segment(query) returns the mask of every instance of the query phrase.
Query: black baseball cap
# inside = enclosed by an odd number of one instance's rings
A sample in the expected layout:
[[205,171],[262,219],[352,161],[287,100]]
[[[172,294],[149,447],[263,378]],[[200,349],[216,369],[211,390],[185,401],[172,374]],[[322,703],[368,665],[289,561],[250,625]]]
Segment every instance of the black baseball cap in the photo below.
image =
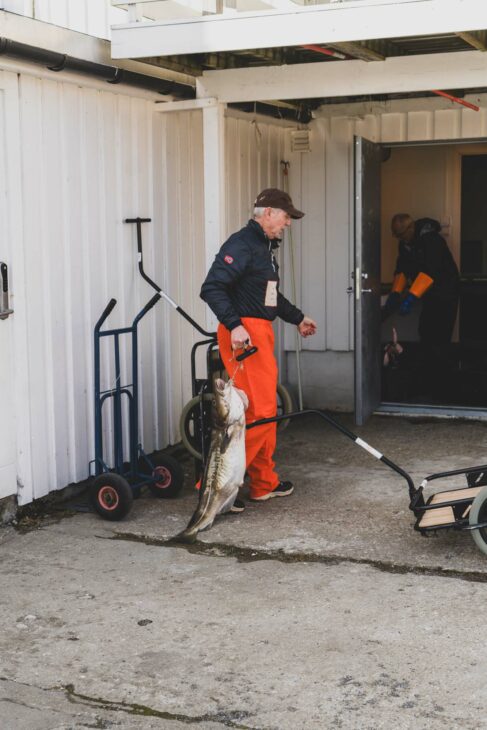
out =
[[270,188],[262,191],[257,197],[254,204],[254,207],[268,207],[280,209],[284,211],[294,219],[300,219],[305,215],[304,212],[297,210],[294,206],[291,198],[285,191],[275,188]]

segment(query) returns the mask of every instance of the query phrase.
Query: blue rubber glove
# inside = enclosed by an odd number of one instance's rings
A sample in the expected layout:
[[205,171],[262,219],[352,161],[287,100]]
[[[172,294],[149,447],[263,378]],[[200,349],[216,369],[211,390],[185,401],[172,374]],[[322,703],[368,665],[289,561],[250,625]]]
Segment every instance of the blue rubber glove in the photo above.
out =
[[399,308],[401,297],[398,292],[391,292],[388,297],[381,311],[381,318],[383,322],[395,311]]
[[399,309],[399,313],[404,316],[409,315],[412,309],[414,304],[417,300],[417,297],[411,293],[408,294],[403,301]]

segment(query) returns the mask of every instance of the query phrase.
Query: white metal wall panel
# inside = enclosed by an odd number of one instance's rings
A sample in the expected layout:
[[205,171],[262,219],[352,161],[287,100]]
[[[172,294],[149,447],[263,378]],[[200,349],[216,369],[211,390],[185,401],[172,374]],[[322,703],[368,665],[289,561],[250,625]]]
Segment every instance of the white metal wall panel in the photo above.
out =
[[424,111],[413,111],[408,114],[403,115],[407,120],[407,140],[414,141],[428,139],[432,139],[433,135],[433,116],[430,112]]
[[247,120],[227,116],[225,129],[226,137],[225,151],[227,198],[226,220],[227,232],[229,234],[241,228],[251,216],[254,201],[257,194],[266,187],[280,187],[282,183],[281,167],[280,163],[283,156],[286,129],[282,126],[265,123],[260,120]]
[[[20,80],[20,153],[22,172],[20,227],[22,231],[23,268],[15,270],[15,290],[25,287],[26,389],[22,397],[29,410],[19,449],[31,453],[30,468],[23,477],[25,487],[19,496],[21,504],[88,476],[88,461],[93,458],[93,326],[111,296],[117,298],[117,304],[104,328],[128,325],[153,292],[137,272],[135,227],[122,223],[125,217],[151,217],[154,223],[143,226],[146,271],[197,319],[202,320],[203,304],[198,302],[196,283],[203,278],[202,209],[202,156],[200,112],[174,116],[165,123],[154,113],[152,101],[21,75]],[[142,387],[140,405],[142,439],[147,452],[178,440],[177,421],[184,400],[189,398],[189,354],[194,335],[189,326],[161,301],[139,325],[139,363]],[[114,386],[109,343],[105,339],[102,347],[102,388]],[[128,341],[122,346],[123,380],[127,383],[131,353]],[[103,436],[111,440],[111,418],[107,407]],[[18,319],[16,339],[22,340],[23,327]]]
[[127,12],[123,9],[112,7],[111,0],[4,0],[0,5],[2,9],[38,20],[93,36],[107,39],[111,37],[111,25],[127,22]]
[[[155,115],[155,159],[154,214],[155,222],[154,231],[161,231],[160,241],[156,241],[154,267],[159,276],[157,280],[167,294],[204,327],[205,321],[205,306],[198,296],[205,273],[203,191],[202,112],[196,111]],[[193,343],[202,337],[177,313],[168,304],[162,304],[157,315],[157,328],[166,333],[160,344],[157,354],[159,376],[163,381],[165,400],[160,404],[162,421],[171,434],[177,434],[181,408],[191,397],[190,368],[190,354]]]
[[325,280],[327,349],[339,351],[349,349],[349,323],[352,304],[346,290],[349,285],[352,266],[351,256],[353,229],[351,203],[351,192],[353,188],[353,180],[351,175],[352,153],[353,122],[348,119],[338,117],[329,121],[327,126],[326,149],[326,210],[325,214],[326,236],[326,257],[327,263]]

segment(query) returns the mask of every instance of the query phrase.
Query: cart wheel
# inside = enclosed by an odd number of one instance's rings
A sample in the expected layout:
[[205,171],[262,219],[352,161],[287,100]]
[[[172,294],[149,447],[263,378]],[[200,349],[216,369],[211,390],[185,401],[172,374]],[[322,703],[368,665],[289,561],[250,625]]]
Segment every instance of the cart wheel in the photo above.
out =
[[152,475],[154,482],[148,483],[149,490],[156,498],[172,498],[178,496],[183,486],[184,478],[184,473],[180,464],[175,458],[165,454],[159,454],[153,458],[143,457],[139,458],[139,469],[142,474]]
[[[196,396],[185,405],[181,414],[179,426],[183,445],[194,458],[201,460],[202,456],[201,451],[201,445],[196,435],[196,430],[195,426],[200,417],[200,397]],[[213,394],[207,393],[203,395],[204,402],[203,406],[205,413],[205,421],[210,425],[211,404],[213,400]]]
[[[481,522],[487,522],[487,486],[484,486],[473,501],[469,516],[469,525],[477,524]],[[480,551],[487,555],[487,528],[480,528],[471,532],[473,539]]]
[[123,519],[129,512],[132,506],[133,500],[133,495],[131,487],[125,479],[118,474],[106,473],[95,478],[90,490],[90,496],[93,507],[100,516],[107,520],[116,521]]
[[[286,387],[278,383],[277,388],[277,415],[282,415],[290,413],[294,410],[294,405],[292,397]],[[277,423],[278,430],[284,430],[290,424],[290,418]]]

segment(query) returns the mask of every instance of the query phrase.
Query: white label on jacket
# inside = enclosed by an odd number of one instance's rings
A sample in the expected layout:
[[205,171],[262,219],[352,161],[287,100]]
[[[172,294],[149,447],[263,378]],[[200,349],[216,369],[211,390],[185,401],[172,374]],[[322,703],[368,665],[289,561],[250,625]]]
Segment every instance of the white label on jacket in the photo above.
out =
[[277,281],[268,281],[267,284],[265,299],[265,306],[273,307],[277,307]]

